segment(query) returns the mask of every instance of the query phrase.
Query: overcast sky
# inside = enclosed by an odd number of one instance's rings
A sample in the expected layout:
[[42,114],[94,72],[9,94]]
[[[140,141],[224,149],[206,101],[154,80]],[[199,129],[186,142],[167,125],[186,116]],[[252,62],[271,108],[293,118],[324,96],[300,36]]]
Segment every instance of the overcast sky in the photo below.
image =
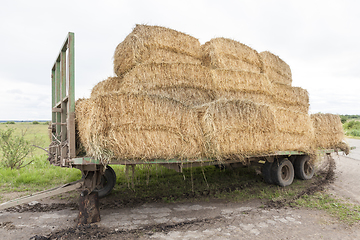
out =
[[51,68],[68,31],[75,32],[75,60],[76,98],[89,97],[92,87],[97,83],[113,75],[113,55],[115,48],[132,30],[136,24],[144,24],[165,26],[191,35],[204,43],[215,37],[224,37],[234,39],[251,47],[258,51],[269,51],[279,56],[290,65],[293,77],[293,85],[308,89],[310,96],[310,113],[360,114],[360,1],[342,0],[335,1],[327,0],[273,1],[265,0],[233,1],[221,0],[217,1],[193,0],[172,1],[168,0],[143,1],[101,0],[96,1],[90,0],[83,1],[71,0],[10,0],[0,0],[0,120],[51,120]]

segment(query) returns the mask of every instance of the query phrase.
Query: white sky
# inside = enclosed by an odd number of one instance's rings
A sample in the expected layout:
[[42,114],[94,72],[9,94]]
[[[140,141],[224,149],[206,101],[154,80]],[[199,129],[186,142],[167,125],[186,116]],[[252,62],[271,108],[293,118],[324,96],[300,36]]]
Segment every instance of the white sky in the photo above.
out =
[[270,1],[266,0],[233,1],[223,0],[184,0],[180,1],[160,0],[151,1],[93,0],[14,0],[10,1],[0,0],[0,120],[51,120],[51,68],[68,31],[75,32],[75,60],[76,98],[89,97],[92,87],[97,83],[113,75],[113,53],[116,47],[132,30],[135,24],[144,24],[165,26],[194,36],[204,43],[215,37],[231,38],[247,45],[258,51],[270,51],[279,56],[290,65],[293,76],[293,85],[308,89],[310,96],[310,113],[360,114],[360,0],[301,0],[297,1],[285,0]]

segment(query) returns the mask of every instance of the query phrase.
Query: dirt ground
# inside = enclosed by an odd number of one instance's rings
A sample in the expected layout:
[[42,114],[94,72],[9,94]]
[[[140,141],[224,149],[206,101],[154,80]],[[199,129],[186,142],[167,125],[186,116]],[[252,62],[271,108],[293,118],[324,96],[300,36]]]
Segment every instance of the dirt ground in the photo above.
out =
[[[105,203],[102,206],[100,223],[77,227],[75,222],[78,212],[76,203],[69,203],[47,199],[39,202],[35,202],[10,210],[0,212],[0,239],[357,239],[360,239],[360,224],[349,226],[333,218],[323,211],[303,208],[291,208],[283,202],[263,202],[259,200],[250,202],[232,203],[212,199],[208,202],[159,204],[155,203],[137,205],[133,207],[111,207]],[[333,155],[337,169],[329,171],[317,185],[311,187],[304,192],[309,193],[320,190],[324,190],[355,204],[360,204],[360,184],[357,183],[360,170],[360,140],[349,139],[349,145],[358,147],[346,156],[341,155]]]

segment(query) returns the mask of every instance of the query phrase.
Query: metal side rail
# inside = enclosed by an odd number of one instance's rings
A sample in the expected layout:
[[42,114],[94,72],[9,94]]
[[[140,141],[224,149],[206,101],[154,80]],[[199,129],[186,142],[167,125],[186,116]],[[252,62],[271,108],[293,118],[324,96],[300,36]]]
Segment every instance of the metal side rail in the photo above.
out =
[[22,204],[37,200],[67,192],[81,188],[83,184],[83,180],[82,179],[77,181],[69,183],[59,187],[57,187],[47,190],[35,193],[15,199],[9,201],[4,203],[0,204],[0,210],[2,210]]

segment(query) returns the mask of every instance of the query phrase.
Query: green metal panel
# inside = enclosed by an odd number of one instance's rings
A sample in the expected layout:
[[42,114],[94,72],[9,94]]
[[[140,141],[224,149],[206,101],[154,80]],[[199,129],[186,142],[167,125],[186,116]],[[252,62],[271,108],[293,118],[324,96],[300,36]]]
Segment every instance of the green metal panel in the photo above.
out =
[[[53,108],[54,107],[56,102],[55,99],[55,65],[52,70],[51,78],[52,82],[52,104],[51,108]],[[56,113],[54,112],[52,112],[52,123],[56,122]],[[54,137],[52,137],[50,138],[54,141],[55,140]],[[52,129],[51,132],[52,134]]]
[[75,50],[74,33],[70,32],[68,34],[68,79],[69,83],[67,108],[68,119],[68,123],[67,127],[68,131],[68,136],[69,154],[70,158],[74,157],[76,156],[76,152],[75,125]]
[[[60,69],[60,60],[56,62],[55,73],[56,89],[55,87],[56,95],[55,93],[56,97],[55,100],[56,100],[55,104],[56,106],[59,102],[61,98],[61,91],[60,91],[61,86]],[[55,121],[57,125],[56,126],[56,135],[60,135],[59,134],[61,131],[61,124],[60,126],[61,120],[61,113],[57,112],[56,115],[56,121]]]
[[75,111],[75,64],[75,60],[74,41],[74,33],[70,32],[68,34],[68,68],[69,74],[68,72],[69,82],[69,98],[68,102],[69,106],[69,113],[74,113]]
[[[217,162],[217,159],[198,158],[200,159],[156,159],[144,161],[124,160],[115,160],[110,163],[112,164],[128,165],[133,164],[181,164],[198,163]],[[273,153],[261,155],[257,155],[247,156],[247,158],[260,158],[268,156],[280,156],[301,155],[305,155],[306,153],[298,151],[278,151]],[[100,160],[89,157],[82,157],[80,158],[72,158],[71,163],[75,165],[101,164]],[[332,153],[335,151],[332,149],[317,150],[317,154],[323,154]],[[229,161],[226,161],[226,163],[234,163],[239,161],[233,160]]]

